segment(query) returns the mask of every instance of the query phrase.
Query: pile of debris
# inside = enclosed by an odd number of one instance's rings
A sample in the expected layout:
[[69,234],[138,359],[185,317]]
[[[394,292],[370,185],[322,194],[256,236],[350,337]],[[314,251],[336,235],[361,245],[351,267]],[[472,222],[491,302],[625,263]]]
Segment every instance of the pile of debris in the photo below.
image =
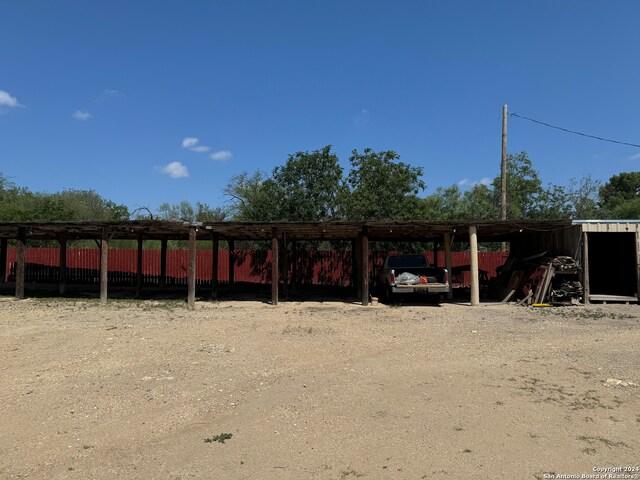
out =
[[582,285],[579,279],[581,268],[574,258],[566,256],[546,257],[546,252],[542,253],[523,259],[511,258],[505,263],[496,280],[496,295],[503,303],[516,300],[519,304],[538,305],[544,304],[557,305],[576,305],[582,300],[583,290]]

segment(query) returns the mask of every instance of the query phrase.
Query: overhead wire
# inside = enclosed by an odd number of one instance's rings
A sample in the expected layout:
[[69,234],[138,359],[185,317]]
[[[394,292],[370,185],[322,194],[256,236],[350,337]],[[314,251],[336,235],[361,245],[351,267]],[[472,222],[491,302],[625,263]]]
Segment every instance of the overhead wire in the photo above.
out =
[[598,140],[612,143],[636,147],[640,148],[640,144],[638,144],[610,139],[598,136],[587,134],[557,126],[544,122],[515,113],[510,113],[510,116],[519,118],[551,128],[563,131],[569,133]]

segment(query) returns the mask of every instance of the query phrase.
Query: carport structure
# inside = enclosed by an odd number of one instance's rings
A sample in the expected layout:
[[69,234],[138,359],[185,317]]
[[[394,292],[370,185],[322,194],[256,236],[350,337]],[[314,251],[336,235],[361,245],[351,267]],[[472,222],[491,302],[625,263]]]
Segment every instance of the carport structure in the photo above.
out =
[[[166,280],[166,254],[168,240],[188,240],[189,260],[188,264],[187,299],[189,307],[195,304],[196,278],[196,242],[201,241],[211,242],[214,262],[211,281],[213,297],[217,294],[218,251],[221,240],[229,242],[229,255],[233,260],[235,240],[270,241],[272,257],[271,288],[271,303],[277,305],[280,297],[279,284],[287,289],[290,255],[296,255],[295,242],[323,240],[351,242],[358,297],[364,306],[369,304],[369,243],[376,241],[399,242],[424,242],[435,241],[444,244],[446,269],[451,270],[451,248],[454,242],[469,242],[471,254],[471,305],[479,305],[478,242],[508,242],[525,237],[545,235],[572,227],[570,220],[471,221],[342,222],[175,222],[145,220],[117,222],[22,222],[0,223],[0,273],[6,270],[8,240],[15,240],[17,249],[15,291],[16,298],[20,299],[25,297],[25,251],[30,240],[53,240],[60,243],[59,289],[61,294],[65,292],[66,250],[68,240],[95,240],[100,247],[100,300],[107,302],[108,292],[109,242],[113,240],[138,240],[138,256],[136,290],[138,295],[142,288],[142,249],[144,240],[161,240],[160,286]],[[230,261],[230,281],[233,281],[233,261]]]

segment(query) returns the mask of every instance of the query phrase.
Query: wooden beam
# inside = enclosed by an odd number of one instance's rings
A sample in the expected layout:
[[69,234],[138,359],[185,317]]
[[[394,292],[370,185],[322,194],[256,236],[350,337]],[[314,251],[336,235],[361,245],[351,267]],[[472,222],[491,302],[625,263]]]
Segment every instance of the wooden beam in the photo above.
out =
[[212,239],[212,264],[211,287],[211,295],[215,300],[218,296],[218,284],[219,278],[218,274],[219,262],[219,237],[217,234],[213,234]]
[[369,306],[369,248],[368,233],[365,227],[360,239],[361,269],[360,267],[361,283],[361,301],[363,306]]
[[25,299],[25,262],[26,240],[26,233],[24,228],[19,228],[18,233],[17,249],[16,268],[15,291],[15,299]]
[[137,260],[136,283],[136,298],[140,298],[142,294],[143,276],[143,235],[140,231],[137,236]]
[[109,236],[107,230],[103,228],[102,232],[100,254],[100,299],[101,303],[105,304],[107,303],[108,289],[108,260],[109,240]]
[[449,288],[447,294],[447,300],[453,300],[452,279],[452,260],[451,251],[452,241],[452,237],[450,233],[445,233],[444,236],[445,265],[445,267],[448,273],[449,284]]
[[471,306],[477,306],[480,304],[479,293],[479,281],[478,258],[478,253],[477,230],[476,226],[470,226],[469,229],[470,245],[471,249],[470,256],[470,264],[471,298],[470,300]]
[[188,245],[189,253],[188,276],[188,292],[187,303],[189,308],[193,308],[195,305],[196,277],[196,234],[197,236],[196,227],[191,226],[189,230],[189,240]]
[[161,250],[160,267],[160,271],[159,288],[165,288],[166,286],[167,258],[168,244],[168,239],[161,239]]
[[590,305],[590,296],[589,273],[589,252],[588,235],[587,231],[582,233],[583,249],[583,301],[585,305]]
[[59,294],[63,296],[66,292],[66,281],[67,259],[67,238],[63,235],[59,235],[58,240],[60,245],[59,256]]
[[278,297],[279,275],[279,257],[278,253],[279,249],[277,233],[274,229],[271,245],[272,259],[272,277],[271,281],[272,287],[272,305],[278,305]]
[[228,270],[229,286],[232,287],[235,281],[234,275],[235,271],[235,244],[234,240],[228,240],[228,247],[229,261]]
[[0,284],[6,284],[6,277],[7,279],[6,271],[7,267],[8,247],[8,239],[3,237],[0,241]]

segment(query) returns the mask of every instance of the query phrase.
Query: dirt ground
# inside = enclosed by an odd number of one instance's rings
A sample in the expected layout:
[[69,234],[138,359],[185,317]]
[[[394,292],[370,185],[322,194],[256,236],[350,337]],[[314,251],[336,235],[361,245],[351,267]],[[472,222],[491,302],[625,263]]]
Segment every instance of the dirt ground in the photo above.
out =
[[[194,311],[175,301],[113,301],[105,308],[95,301],[16,300],[0,296],[0,478],[73,479],[354,479],[542,479],[564,474],[594,474],[594,468],[640,466],[640,386],[640,308],[637,304],[544,309],[502,305],[374,305],[365,307],[346,301],[283,302],[277,307],[258,301],[198,302]],[[213,438],[226,433],[233,435],[223,443]]]

